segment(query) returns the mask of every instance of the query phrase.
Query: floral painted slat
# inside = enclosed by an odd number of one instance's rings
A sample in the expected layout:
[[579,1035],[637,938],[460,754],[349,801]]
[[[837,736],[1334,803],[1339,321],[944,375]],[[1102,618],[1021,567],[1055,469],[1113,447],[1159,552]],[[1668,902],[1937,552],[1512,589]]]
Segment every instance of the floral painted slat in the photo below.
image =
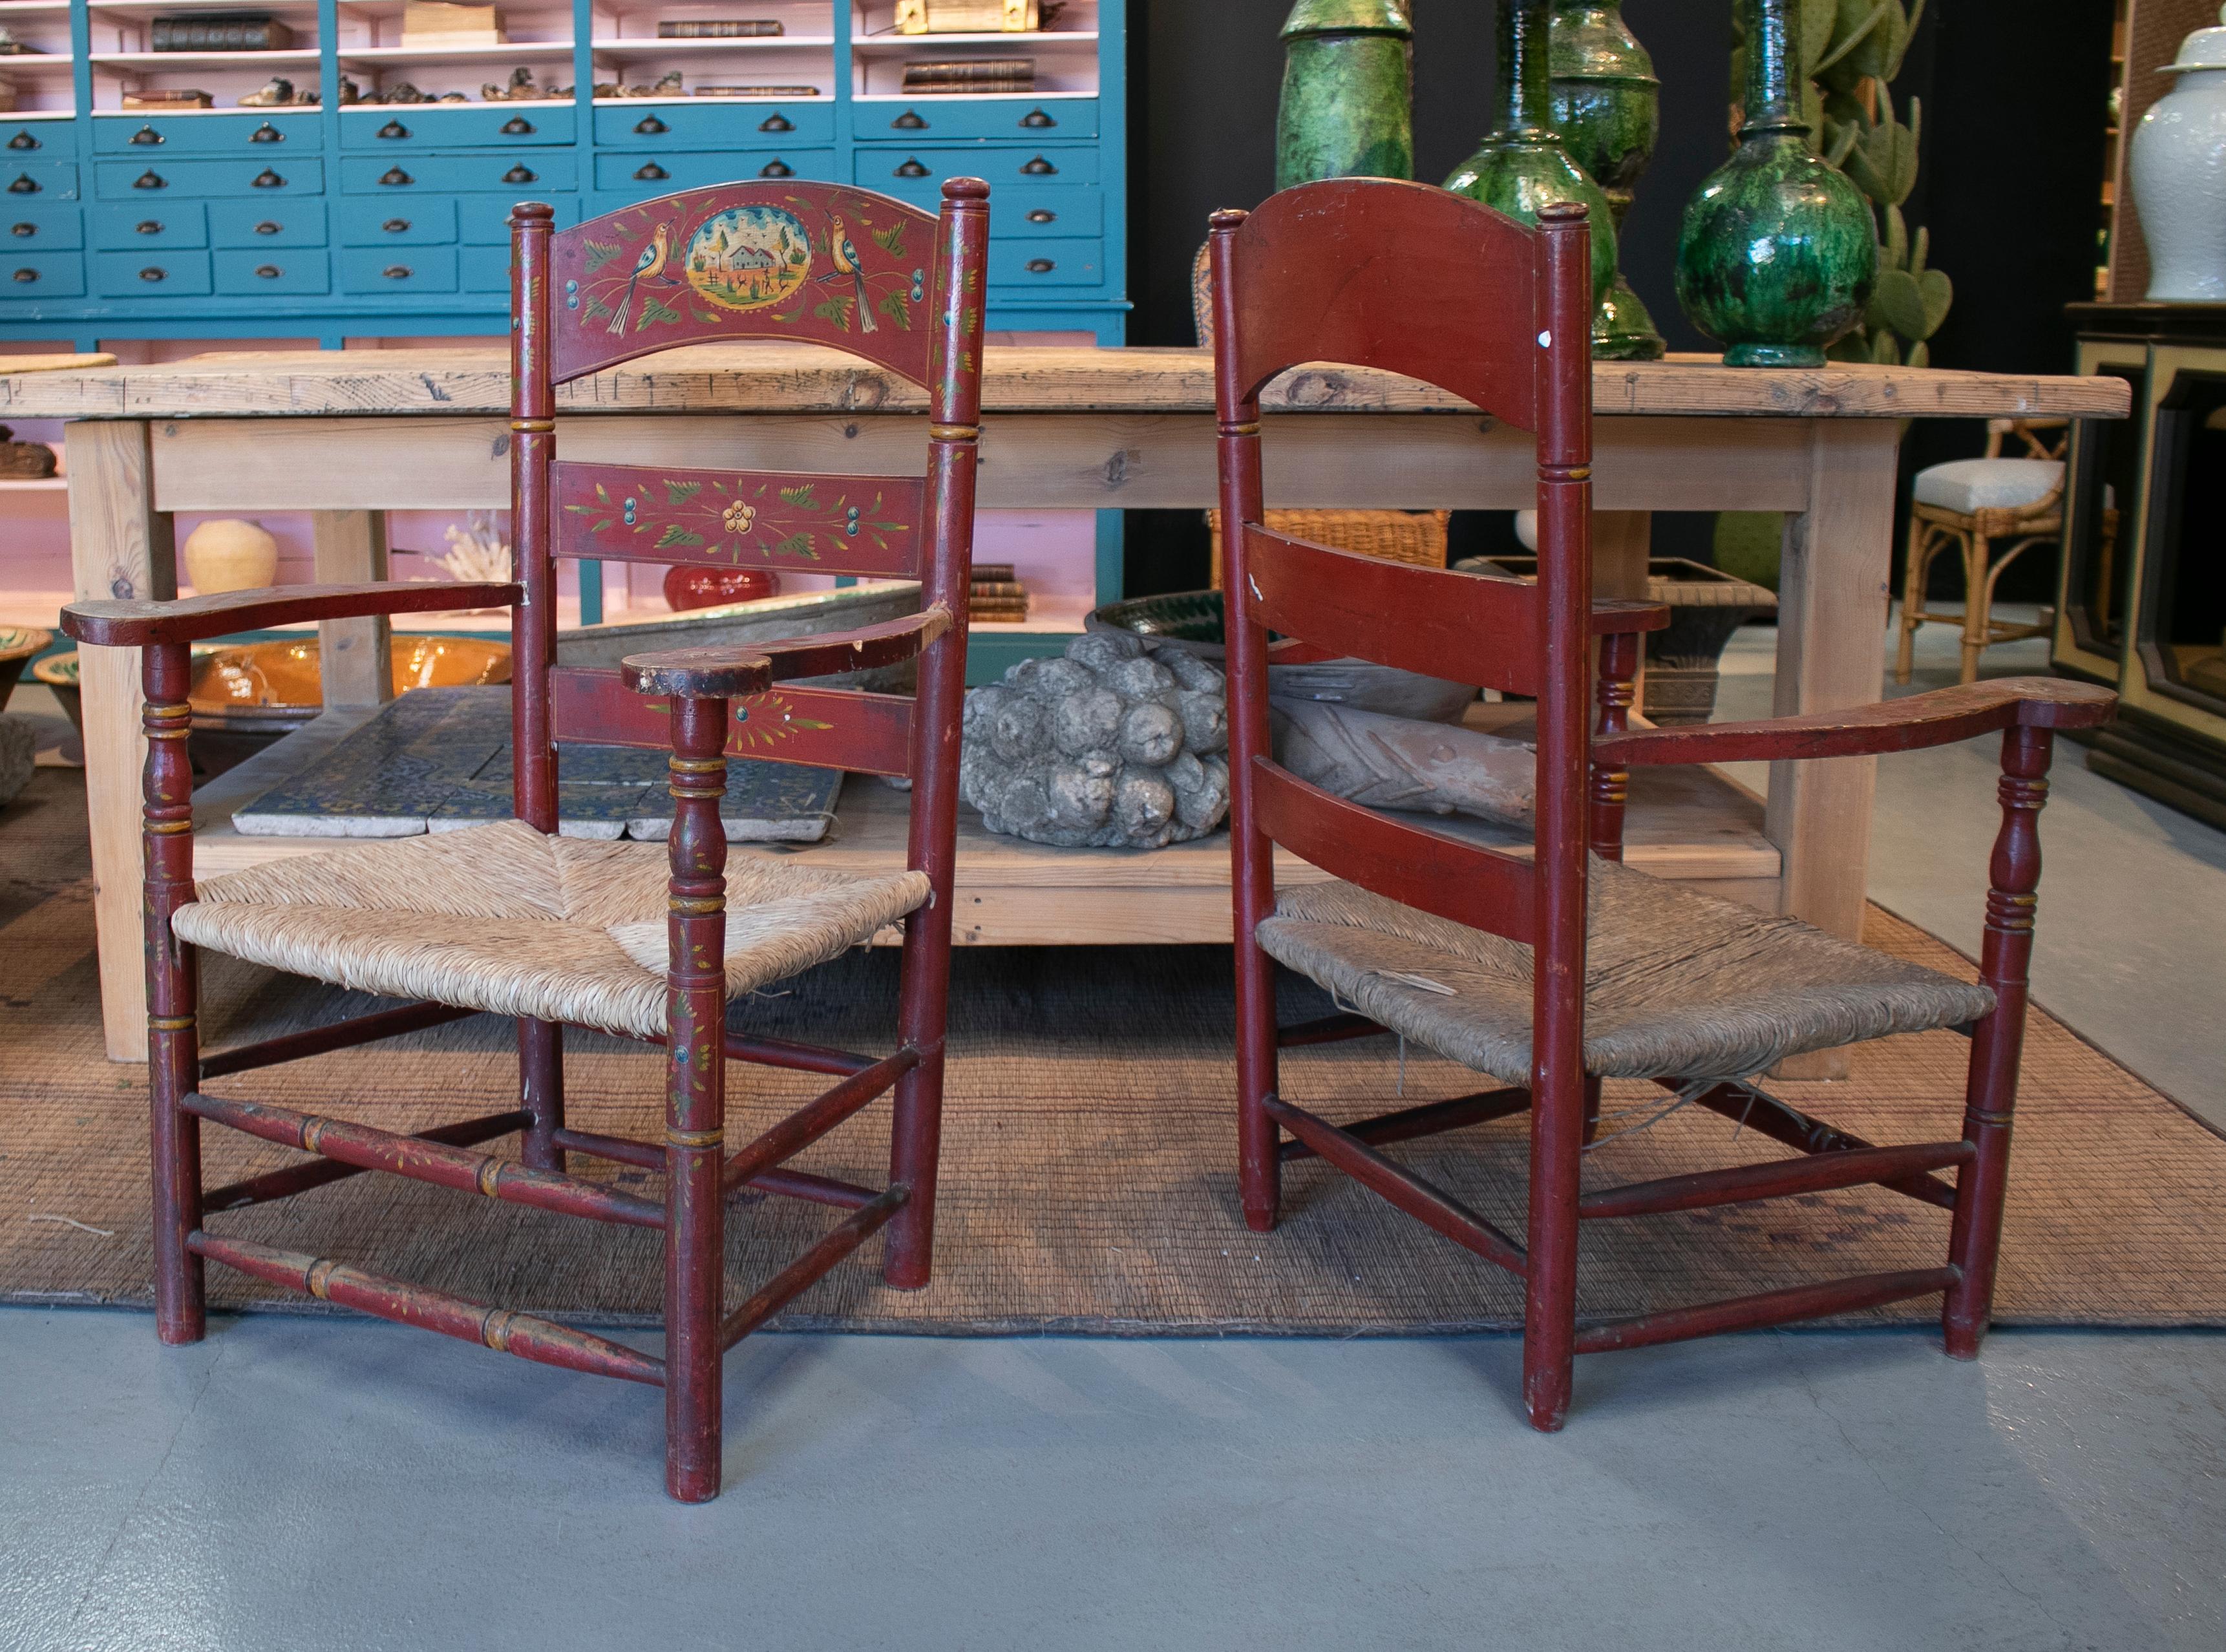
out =
[[653,199],[599,218],[552,237],[550,312],[555,321],[554,375],[559,382],[654,351],[709,340],[782,338],[824,343],[871,360],[923,385],[929,381],[937,218],[887,196],[837,185],[785,181],[733,184]]
[[731,472],[559,463],[555,466],[555,555],[561,556],[722,567],[760,566],[790,571],[877,577],[919,577],[925,486],[920,479]]
[[[727,755],[892,776],[909,773],[913,701],[908,698],[847,690],[782,685],[771,692],[732,702]],[[550,672],[556,736],[557,740],[665,750],[671,748],[671,702],[632,693],[614,670],[558,668]]]

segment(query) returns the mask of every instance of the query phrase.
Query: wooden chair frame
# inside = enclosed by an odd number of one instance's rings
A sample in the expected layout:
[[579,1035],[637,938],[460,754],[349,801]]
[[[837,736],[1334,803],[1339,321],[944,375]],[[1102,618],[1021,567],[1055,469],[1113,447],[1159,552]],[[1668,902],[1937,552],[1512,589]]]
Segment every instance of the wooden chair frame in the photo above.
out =
[[[513,583],[288,588],[164,602],[84,602],[66,610],[65,629],[84,644],[143,649],[146,907],[157,1331],[167,1344],[205,1335],[204,1262],[211,1259],[319,1298],[549,1364],[663,1387],[667,1401],[667,1490],[680,1501],[709,1500],[721,1485],[722,1354],[886,1224],[886,1281],[914,1290],[930,1280],[946,1015],[959,744],[977,450],[989,186],[964,178],[945,183],[940,217],[867,192],[808,183],[742,184],[664,197],[555,234],[550,206],[526,203],[513,211]],[[520,1104],[410,1136],[205,1093],[207,1080],[440,1025],[475,1012],[425,1001],[205,1058],[197,1039],[195,950],[173,933],[173,915],[194,899],[188,697],[192,643],[213,635],[308,620],[499,605],[512,610],[515,816],[544,834],[556,831],[560,740],[669,749],[676,817],[670,841],[666,1128],[661,1143],[624,1140],[567,1127],[561,1025],[519,1019]],[[712,337],[800,337],[836,345],[923,384],[931,394],[930,457],[925,479],[878,478],[877,509],[830,526],[815,572],[918,575],[924,585],[920,614],[850,633],[630,658],[617,672],[555,665],[556,557],[775,563],[782,552],[736,531],[691,533],[677,512],[707,487],[794,513],[839,478],[556,464],[556,386],[638,355]],[[932,893],[906,920],[897,1051],[884,1059],[726,1031],[723,795],[728,753],[913,778],[908,863]],[[210,1233],[204,1215],[270,1201],[373,1169],[545,1210],[665,1231],[666,1346],[662,1360],[594,1335],[318,1258]],[[756,307],[642,288],[640,277],[688,253],[690,227],[752,213],[805,240],[807,272],[832,252],[831,286]],[[744,1186],[844,1209],[843,1222],[742,1304],[724,1303],[723,1204]],[[874,1190],[783,1167],[787,1160],[892,1088],[895,1093],[889,1185]],[[730,1153],[724,1144],[727,1060],[824,1073],[838,1082],[799,1111]],[[313,1153],[311,1160],[205,1192],[198,1141],[204,1119]],[[918,660],[917,699],[781,683]],[[662,1203],[567,1174],[571,1152],[666,1173]],[[523,1137],[517,1160],[474,1150],[512,1132]],[[639,489],[623,506],[595,504],[614,480]]]
[[[1751,724],[1633,731],[1629,720],[1642,632],[1667,622],[1658,607],[1592,600],[1589,231],[1581,206],[1548,206],[1534,232],[1463,199],[1407,183],[1345,179],[1285,191],[1255,213],[1218,213],[1212,235],[1222,512],[1231,524],[1230,663],[1240,1190],[1248,1225],[1265,1232],[1278,1220],[1282,1164],[1320,1156],[1425,1224],[1525,1280],[1525,1400],[1534,1427],[1558,1430],[1570,1405],[1574,1355],[1780,1323],[1942,1292],[1949,1352],[1975,1356],[1991,1306],[2039,864],[2036,829],[2053,730],[2103,721],[2115,696],[2083,685],[2034,680],[1954,689],[1855,711]],[[1801,1157],[1584,1194],[1581,1151],[1597,1128],[1600,1086],[1584,1064],[1588,854],[1619,861],[1628,771],[1637,765],[1860,756],[1959,740],[1992,729],[2004,733],[2003,827],[1994,854],[1982,975],[1998,1006],[1975,1030],[1964,1133],[1957,1141],[1882,1149],[1797,1114],[1750,1121]],[[1535,959],[1530,1083],[1415,1107],[1339,1128],[1279,1094],[1278,1051],[1385,1031],[1354,1013],[1279,1029],[1273,961],[1256,937],[1276,907],[1272,850],[1278,843],[1336,876],[1431,914],[1530,944]],[[1541,563],[1536,586],[1355,558],[1264,528],[1259,393],[1280,372],[1322,359],[1421,377],[1536,435]],[[1353,655],[1537,698],[1536,857],[1529,861],[1381,815],[1307,786],[1271,759],[1266,664],[1299,649]],[[1943,1268],[1860,1277],[1578,1328],[1575,1296],[1580,1223],[1873,1183],[1955,1211],[1949,1261]],[[1528,1112],[1530,1134],[1528,1231],[1521,1242],[1383,1153],[1384,1145]],[[1699,1096],[1700,1105],[1742,1118],[1752,1098],[1730,1084]]]

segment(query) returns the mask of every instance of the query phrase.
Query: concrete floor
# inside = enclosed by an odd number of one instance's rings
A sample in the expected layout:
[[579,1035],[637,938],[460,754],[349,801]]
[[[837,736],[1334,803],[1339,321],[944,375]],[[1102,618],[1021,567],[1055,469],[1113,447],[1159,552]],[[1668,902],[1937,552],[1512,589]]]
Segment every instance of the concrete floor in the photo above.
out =
[[[2220,1651],[2226,1627],[2226,1335],[2000,1332],[1976,1365],[1953,1364],[1922,1331],[1765,1333],[1583,1361],[1570,1429],[1547,1439],[1520,1423],[1517,1341],[1002,1341],[765,1337],[729,1361],[727,1495],[692,1510],[663,1499],[655,1394],[505,1362],[448,1341],[351,1318],[221,1318],[200,1347],[164,1350],[138,1314],[0,1310],[0,1652],[741,1645],[792,1648],[1565,1648]],[[2091,776],[2067,749],[2049,816],[2038,982],[2049,1007],[2146,1075],[2224,1123],[2226,839]],[[1980,744],[1885,766],[1872,891],[1886,905],[1975,950],[1993,810],[1993,755]],[[1770,636],[1748,632],[1733,645],[1722,715],[1767,712]],[[1941,679],[1948,632],[1932,632],[1921,688]],[[1988,669],[2033,669],[2030,645],[1990,655]]]

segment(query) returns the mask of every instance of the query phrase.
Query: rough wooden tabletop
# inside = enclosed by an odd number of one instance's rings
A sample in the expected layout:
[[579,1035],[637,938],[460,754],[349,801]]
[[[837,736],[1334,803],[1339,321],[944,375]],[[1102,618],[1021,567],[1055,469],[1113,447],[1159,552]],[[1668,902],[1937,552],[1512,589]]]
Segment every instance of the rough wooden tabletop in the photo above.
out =
[[[500,414],[509,408],[508,359],[501,348],[476,345],[414,349],[214,353],[157,365],[67,368],[0,378],[0,417],[149,419]],[[2130,410],[2130,386],[2115,377],[2020,376],[1837,364],[1816,370],[1727,369],[1714,358],[1679,357],[1657,363],[1600,363],[1595,367],[1595,407],[1602,416],[1891,418],[2055,416],[2126,417]],[[824,346],[778,343],[693,346],[665,353],[561,387],[559,408],[574,412],[920,412],[926,407],[921,390],[880,369]],[[991,346],[984,353],[984,407],[989,413],[1205,413],[1213,408],[1212,355],[1202,349]],[[1297,368],[1273,384],[1262,400],[1269,411],[1473,413],[1466,403],[1416,381],[1372,371],[1325,365]]]

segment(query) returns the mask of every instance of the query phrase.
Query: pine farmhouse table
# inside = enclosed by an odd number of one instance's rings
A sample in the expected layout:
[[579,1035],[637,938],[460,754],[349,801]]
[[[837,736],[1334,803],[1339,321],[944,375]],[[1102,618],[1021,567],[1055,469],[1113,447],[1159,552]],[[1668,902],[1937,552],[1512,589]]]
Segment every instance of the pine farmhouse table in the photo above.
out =
[[[385,578],[381,511],[505,508],[508,502],[506,357],[477,344],[445,348],[217,354],[158,365],[92,367],[0,378],[0,419],[65,419],[75,591],[80,598],[175,595],[175,511],[312,512],[321,580]],[[1909,418],[2126,417],[2127,388],[2115,378],[2023,377],[1840,365],[1819,371],[1734,370],[1695,358],[1600,366],[1596,375],[1599,584],[1603,594],[1643,594],[1649,511],[1742,510],[1786,512],[1776,701],[1780,715],[1845,708],[1880,696],[1898,437]],[[868,365],[807,346],[693,346],[578,382],[559,392],[564,456],[619,462],[918,473],[925,456],[922,395]],[[1199,508],[1216,503],[1212,365],[1204,351],[1013,346],[987,352],[981,503],[984,508]],[[1289,373],[1265,397],[1269,499],[1289,506],[1527,509],[1533,499],[1531,439],[1436,390],[1389,375],[1325,366]],[[1637,793],[1629,836],[1634,862],[1856,936],[1864,908],[1873,761],[1775,766],[1765,803],[1706,772]],[[1059,851],[989,837],[976,827],[961,840],[958,937],[978,944],[1205,942],[1229,938],[1226,843],[1218,838],[1154,852]],[[137,658],[123,651],[87,651],[82,694],[105,1021],[112,1058],[143,1059]],[[328,841],[240,836],[230,812],[360,722],[382,695],[380,621],[347,621],[356,631],[327,636],[326,715],[204,790],[196,866],[204,874],[330,846]],[[804,852],[861,867],[900,860],[900,811],[874,785],[847,788],[837,842]]]

